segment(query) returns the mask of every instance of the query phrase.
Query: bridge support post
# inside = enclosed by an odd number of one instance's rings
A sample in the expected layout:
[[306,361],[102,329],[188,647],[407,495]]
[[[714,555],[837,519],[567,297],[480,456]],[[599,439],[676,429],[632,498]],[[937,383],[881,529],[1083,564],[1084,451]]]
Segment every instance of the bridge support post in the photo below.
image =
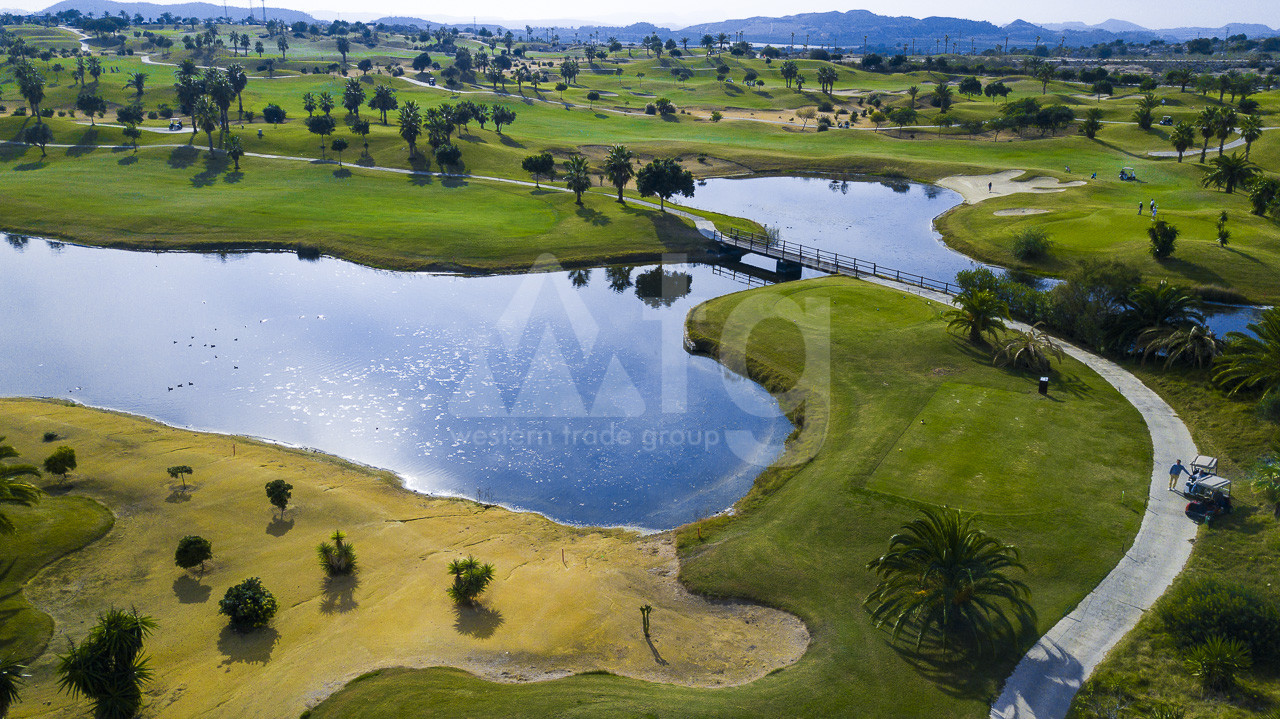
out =
[[779,276],[786,280],[800,279],[803,267],[800,263],[778,259],[776,265],[776,271]]

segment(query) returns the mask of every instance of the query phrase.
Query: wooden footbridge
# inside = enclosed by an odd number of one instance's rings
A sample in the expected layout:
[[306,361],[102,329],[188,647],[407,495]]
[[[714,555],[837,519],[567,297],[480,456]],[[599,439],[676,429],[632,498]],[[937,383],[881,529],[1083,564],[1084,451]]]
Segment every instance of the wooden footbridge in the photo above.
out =
[[710,238],[723,246],[768,257],[778,262],[777,274],[784,277],[797,275],[802,267],[832,274],[841,274],[858,278],[875,277],[951,295],[959,294],[961,288],[953,282],[937,280],[913,273],[902,271],[837,253],[787,242],[762,235],[730,229],[727,233],[716,230]]

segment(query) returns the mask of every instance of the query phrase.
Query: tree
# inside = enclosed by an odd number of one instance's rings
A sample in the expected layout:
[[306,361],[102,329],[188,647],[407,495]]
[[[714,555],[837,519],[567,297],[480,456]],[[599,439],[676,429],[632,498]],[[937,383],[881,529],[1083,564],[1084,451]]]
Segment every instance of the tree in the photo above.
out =
[[1159,107],[1159,102],[1153,93],[1147,93],[1140,98],[1138,102],[1132,118],[1142,130],[1150,130],[1154,120],[1154,110]]
[[351,131],[362,138],[365,151],[367,152],[368,148],[368,142],[367,137],[370,132],[370,122],[366,119],[360,119],[353,121],[350,125]]
[[341,61],[343,66],[345,67],[347,63],[347,56],[350,50],[350,41],[345,37],[339,37],[336,42],[336,49],[340,54],[342,59]]
[[1218,121],[1219,112],[1217,108],[1209,107],[1205,107],[1196,117],[1195,124],[1200,133],[1203,138],[1203,143],[1200,159],[1200,163],[1204,164],[1209,140],[1214,136],[1219,120]]
[[99,615],[97,624],[79,645],[69,640],[69,652],[58,657],[59,690],[89,699],[94,706],[94,716],[98,719],[132,719],[143,704],[142,686],[150,681],[151,673],[147,658],[141,655],[145,640],[157,626],[153,619],[135,612],[113,609]]
[[277,40],[277,46],[281,53],[281,60],[283,61],[286,57],[286,52],[289,47],[289,45],[285,36],[281,35]]
[[175,551],[175,564],[186,571],[199,566],[202,574],[205,568],[205,563],[212,558],[212,546],[210,541],[202,537],[194,535],[187,535],[180,540]]
[[[0,505],[13,505],[30,506],[38,502],[42,493],[37,487],[24,479],[26,477],[37,477],[41,474],[34,465],[10,465],[0,464]],[[13,534],[16,530],[11,520],[4,514],[0,512],[0,534]],[[19,454],[12,446],[0,444],[0,459],[16,458]],[[0,443],[4,442],[4,437],[0,437]],[[0,702],[4,699],[0,692]]]
[[285,121],[286,117],[286,112],[282,107],[273,103],[264,107],[262,112],[264,121],[272,124],[277,125]]
[[226,76],[237,99],[238,113],[238,119],[242,120],[244,112],[242,94],[248,83],[248,77],[244,70],[243,66],[237,63],[232,63],[227,69]]
[[1047,83],[1055,79],[1056,73],[1055,67],[1049,64],[1044,64],[1037,68],[1034,73],[1034,77],[1042,82],[1042,95],[1047,94]]
[[539,154],[527,156],[522,162],[522,169],[529,173],[535,180],[535,186],[540,187],[540,178],[545,177],[549,179],[554,178],[554,157],[548,152],[544,152]]
[[9,657],[0,661],[0,717],[8,716],[8,712],[12,705],[19,701],[21,688],[25,682],[25,666],[18,663],[16,659]]
[[442,168],[447,167],[453,167],[459,164],[461,157],[461,150],[454,144],[447,142],[435,147],[434,154],[437,162]]
[[890,111],[888,115],[888,119],[898,125],[901,131],[905,126],[914,123],[917,119],[918,114],[914,109],[907,107],[899,107]]
[[1164,355],[1166,369],[1179,361],[1201,368],[1210,366],[1221,352],[1223,344],[1211,329],[1199,324],[1194,324],[1177,328],[1165,327],[1150,327],[1137,336],[1137,346],[1143,351],[1143,363],[1150,356]]
[[494,566],[488,563],[482,564],[469,555],[466,559],[455,559],[449,565],[447,570],[449,574],[453,576],[453,582],[447,591],[449,596],[458,604],[473,605],[477,596],[484,591],[493,578],[494,574]]
[[510,108],[504,105],[494,105],[491,112],[491,118],[495,126],[495,132],[501,135],[501,129],[503,125],[508,125],[514,122],[517,116],[516,112]]
[[96,57],[90,57],[86,63],[88,72],[93,79],[94,82],[97,83],[103,71],[103,67],[100,59]]
[[192,467],[185,465],[175,465],[167,468],[167,472],[170,478],[181,481],[182,483],[182,490],[186,491],[188,488],[185,482],[185,476],[193,473]]
[[239,160],[244,154],[243,144],[240,137],[236,135],[228,136],[225,146],[226,154],[233,160],[235,172],[240,172]]
[[955,297],[956,307],[944,312],[943,316],[948,320],[947,330],[956,330],[967,332],[969,341],[977,346],[983,344],[985,336],[995,337],[998,331],[1006,329],[1003,319],[1009,317],[1008,305],[990,290],[966,290]]
[[1225,190],[1228,194],[1232,194],[1237,186],[1246,186],[1259,172],[1259,168],[1244,157],[1234,153],[1232,155],[1215,157],[1210,162],[1202,181],[1203,186],[1208,187],[1212,186]]
[[1084,121],[1081,125],[1081,130],[1087,138],[1094,139],[1097,133],[1101,129],[1102,125],[1101,119],[1102,115],[1101,109],[1095,108],[1091,108],[1086,112]]
[[594,110],[594,102],[600,100],[600,96],[599,92],[592,90],[587,93],[587,99],[589,100],[590,106],[589,104],[590,109]]
[[798,67],[794,61],[788,60],[783,62],[780,68],[780,73],[785,81],[787,88],[791,87],[792,81],[796,78],[799,73]]
[[642,197],[660,196],[660,209],[665,210],[665,201],[678,193],[686,198],[694,195],[694,179],[691,172],[683,168],[676,160],[669,158],[661,158],[652,161],[640,169],[636,179],[637,189]]
[[[1022,629],[1034,626],[1035,611],[1029,601],[1030,591],[1026,584],[1007,575],[1011,569],[1025,570],[1016,547],[1005,544],[974,526],[974,516],[963,517],[958,510],[931,508],[922,509],[922,516],[902,526],[902,531],[890,538],[888,552],[867,564],[867,569],[875,573],[879,580],[864,602],[876,627],[891,623],[895,640],[905,629],[915,635],[917,650],[929,641],[948,651],[956,640],[971,647],[993,651],[1002,643],[1014,640]],[[1011,610],[1016,616],[1018,627],[1007,616]]]
[[322,542],[317,548],[318,561],[328,577],[344,576],[353,574],[357,568],[357,562],[353,544],[347,542],[344,534],[340,531],[335,531],[330,538],[332,542]]
[[338,153],[340,168],[342,164],[342,152],[346,150],[349,145],[347,140],[343,138],[333,138],[331,145],[331,149]]
[[432,66],[432,62],[431,58],[427,52],[422,52],[413,59],[411,63],[412,69],[420,73],[424,71]]
[[409,147],[409,158],[417,155],[416,142],[422,131],[421,117],[417,103],[409,99],[399,111],[398,118],[398,130],[400,135],[407,143]]
[[1026,331],[1017,330],[1000,341],[993,359],[997,366],[1011,365],[1037,371],[1048,371],[1052,358],[1056,358],[1060,364],[1064,356],[1062,348],[1040,329],[1042,323],[1036,323]]
[[360,107],[364,103],[365,97],[365,91],[359,80],[355,78],[349,78],[344,87],[343,98],[343,105],[347,110],[349,114],[358,116]]
[[953,92],[947,83],[943,81],[936,86],[932,94],[932,103],[943,113],[947,112],[953,103]]
[[611,147],[604,161],[604,173],[611,183],[618,190],[617,201],[623,203],[623,191],[626,185],[635,175],[635,169],[633,165],[634,154],[625,146],[619,144]]
[[1013,91],[1001,81],[994,81],[985,86],[982,93],[994,101],[997,96],[1004,99]]
[[1247,325],[1250,334],[1231,332],[1226,335],[1226,342],[1222,353],[1214,364],[1214,381],[1234,394],[1243,389],[1257,389],[1268,391],[1280,386],[1280,308],[1272,308],[1263,312],[1257,322]]
[[830,96],[833,89],[834,85],[838,78],[838,74],[834,68],[829,66],[823,66],[818,69],[816,76],[822,92]]
[[1204,322],[1204,316],[1199,310],[1200,304],[1197,298],[1180,287],[1162,281],[1153,287],[1147,286],[1137,287],[1124,299],[1122,311],[1116,317],[1110,333],[1112,345],[1126,352],[1141,332],[1151,329],[1167,330]]
[[265,490],[268,498],[271,504],[279,509],[282,519],[285,510],[291,498],[292,485],[281,479],[277,479],[266,483]]
[[1252,144],[1262,136],[1262,125],[1259,116],[1254,114],[1250,114],[1245,116],[1239,123],[1239,131],[1246,144],[1246,148],[1245,159],[1249,158]]
[[326,116],[330,114],[332,110],[337,106],[331,94],[327,91],[323,91],[316,97],[316,105]]
[[387,113],[398,108],[398,102],[394,89],[386,85],[377,85],[374,89],[373,95],[369,101],[368,106],[372,109],[380,112],[383,126],[387,125]]
[[91,119],[91,125],[94,124],[94,118],[104,112],[106,108],[106,104],[104,99],[92,94],[86,93],[78,96],[76,102],[76,108]]
[[23,135],[25,143],[40,146],[42,153],[41,158],[46,157],[46,145],[53,140],[53,135],[51,130],[47,124],[39,123],[26,129]]
[[1162,220],[1156,220],[1147,230],[1151,245],[1150,249],[1152,256],[1158,260],[1166,258],[1173,254],[1176,240],[1179,234],[1177,228]]
[[575,193],[576,203],[580,206],[582,205],[581,194],[591,188],[591,179],[586,158],[581,155],[573,155],[565,163],[566,188]]
[[219,127],[219,112],[217,106],[209,96],[205,95],[200,97],[196,102],[192,112],[193,132],[198,131],[206,132],[210,154],[214,152],[212,137],[212,132]]
[[813,120],[816,116],[816,110],[812,107],[803,107],[796,110],[795,113],[796,117],[802,119],[802,130],[807,128],[807,122]]
[[873,111],[867,118],[875,125],[877,133],[882,124],[888,121],[888,116],[884,113],[877,109]]
[[270,592],[264,587],[258,577],[251,577],[228,589],[223,598],[219,602],[219,613],[228,617],[233,627],[238,631],[245,631],[266,626],[278,611],[278,602]]
[[1262,176],[1249,183],[1249,199],[1252,206],[1252,213],[1259,216],[1265,216],[1269,209],[1274,206],[1280,208],[1276,197],[1280,197],[1280,179]]
[[144,91],[147,74],[140,72],[131,73],[130,79],[124,84],[125,89],[132,88],[135,90],[135,96],[139,98],[143,95]]
[[361,71],[362,75],[365,75],[375,67],[372,60],[367,58],[363,58],[357,64],[357,68]]
[[1178,154],[1178,162],[1182,163],[1184,152],[1193,145],[1195,140],[1195,127],[1191,123],[1184,121],[1180,121],[1174,128],[1170,136],[1170,141],[1174,148]]
[[73,447],[63,445],[57,448],[44,461],[43,466],[45,471],[59,476],[61,481],[65,482],[67,475],[77,467],[77,459]]
[[1237,116],[1234,110],[1228,109],[1223,109],[1218,114],[1218,121],[1215,127],[1215,136],[1219,141],[1218,154],[1219,158],[1223,155],[1225,142],[1235,128],[1237,121]]

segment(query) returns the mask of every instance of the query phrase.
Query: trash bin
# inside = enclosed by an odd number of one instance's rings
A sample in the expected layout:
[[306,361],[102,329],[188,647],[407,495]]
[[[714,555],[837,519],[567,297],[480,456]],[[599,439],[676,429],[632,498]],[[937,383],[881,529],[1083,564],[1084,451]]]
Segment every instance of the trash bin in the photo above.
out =
[[1041,395],[1047,396],[1048,390],[1049,380],[1049,376],[1042,376],[1039,380],[1038,390]]

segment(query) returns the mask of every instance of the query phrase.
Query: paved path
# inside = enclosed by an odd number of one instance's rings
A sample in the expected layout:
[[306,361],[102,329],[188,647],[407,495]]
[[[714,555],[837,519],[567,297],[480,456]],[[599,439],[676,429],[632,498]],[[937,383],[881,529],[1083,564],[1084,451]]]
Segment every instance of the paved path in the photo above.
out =
[[[1148,151],[1149,156],[1166,158],[1169,157],[1177,157],[1179,153],[1175,150],[1169,150],[1165,151]],[[1245,139],[1242,137],[1222,146],[1224,151],[1244,146],[1246,143]],[[1188,149],[1184,155],[1188,157],[1194,156],[1198,158],[1200,151],[1200,147],[1193,147]],[[1266,127],[1261,130],[1266,131],[1280,129],[1276,127]],[[1218,148],[1210,144],[1208,151],[1215,152]]]
[[[990,719],[1060,719],[1065,716],[1077,691],[1107,654],[1137,623],[1183,569],[1190,556],[1198,527],[1183,515],[1187,499],[1168,490],[1168,468],[1177,458],[1188,462],[1198,454],[1188,429],[1171,407],[1133,375],[1112,362],[1063,342],[1065,352],[1090,367],[1121,393],[1142,414],[1153,443],[1153,465],[1146,512],[1132,546],[1118,564],[1072,612],[1056,624],[1023,657],[990,710]],[[864,279],[950,305],[954,298],[944,294],[869,276]],[[1011,326],[1025,331],[1026,325],[1010,322]]]

